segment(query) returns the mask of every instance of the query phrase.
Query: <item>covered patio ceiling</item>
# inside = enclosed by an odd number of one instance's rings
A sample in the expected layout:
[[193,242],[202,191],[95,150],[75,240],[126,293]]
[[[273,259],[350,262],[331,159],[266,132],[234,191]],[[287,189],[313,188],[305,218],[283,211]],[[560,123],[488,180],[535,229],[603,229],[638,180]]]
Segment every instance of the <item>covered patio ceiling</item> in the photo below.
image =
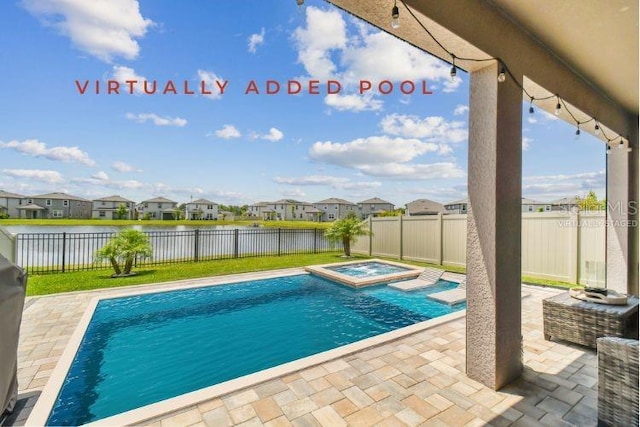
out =
[[[500,57],[514,74],[524,76],[522,83],[526,90],[537,99],[557,93],[574,108],[576,118],[581,121],[594,117],[606,126],[609,135],[614,133],[625,136],[633,132],[629,124],[634,118],[637,129],[638,101],[638,0],[619,0],[591,2],[580,0],[538,0],[534,2],[506,0],[443,1],[431,0],[398,0],[400,28],[391,29],[390,18],[394,0],[328,0],[333,4],[414,45],[451,63],[451,56],[430,37],[409,12],[408,7],[441,45],[458,57],[477,58]],[[468,72],[484,67],[487,63],[456,60],[456,65]],[[556,99],[536,103],[536,106],[550,112],[555,109]],[[566,114],[561,117],[574,125],[573,117]]]

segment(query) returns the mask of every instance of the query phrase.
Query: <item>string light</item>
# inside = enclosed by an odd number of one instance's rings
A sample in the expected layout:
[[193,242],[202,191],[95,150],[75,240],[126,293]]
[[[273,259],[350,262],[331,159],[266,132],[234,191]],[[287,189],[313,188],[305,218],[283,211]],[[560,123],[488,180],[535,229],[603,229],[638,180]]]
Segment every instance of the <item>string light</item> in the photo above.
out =
[[557,101],[556,107],[554,113],[557,116],[559,116],[561,111],[562,106],[561,108],[560,100],[558,95],[556,95]]
[[400,27],[399,14],[399,9],[397,5],[397,0],[396,0],[392,9],[391,18],[391,28],[396,29]]
[[[533,105],[534,101],[544,101],[555,97],[557,101],[554,113],[557,117],[560,115],[564,102],[559,94],[552,95],[540,98],[534,98],[514,76],[504,62],[499,58],[494,57],[490,58],[470,58],[456,57],[454,53],[447,49],[429,30],[423,23],[407,5],[405,0],[400,0],[403,6],[416,22],[444,52],[450,55],[452,66],[450,72],[453,81],[457,75],[456,59],[472,62],[479,62],[498,61],[500,65],[499,72],[497,78],[499,83],[506,81],[507,73],[515,83],[530,100],[529,113],[534,114],[535,110]],[[579,121],[565,104],[565,111],[576,121],[577,127],[575,132],[576,138],[581,134],[580,125],[593,121],[595,122],[594,129],[595,136],[602,134],[603,138],[607,140],[607,154],[609,154],[611,147],[610,143],[614,141],[616,137],[609,139],[595,118],[583,121]],[[399,17],[399,9],[397,5],[397,0],[394,0],[394,4],[391,15],[391,27],[395,29],[399,28],[400,24]],[[624,141],[622,136],[618,136],[621,141],[619,147],[624,147]],[[298,6],[304,5],[304,0],[296,0]],[[627,151],[631,153],[632,149],[629,143]]]
[[500,66],[500,71],[498,75],[497,80],[499,83],[503,83],[506,79],[506,76],[504,64]]
[[454,56],[456,55],[451,54],[452,58],[452,67],[450,71],[450,73],[452,80],[456,77],[457,73],[455,62],[456,57]]

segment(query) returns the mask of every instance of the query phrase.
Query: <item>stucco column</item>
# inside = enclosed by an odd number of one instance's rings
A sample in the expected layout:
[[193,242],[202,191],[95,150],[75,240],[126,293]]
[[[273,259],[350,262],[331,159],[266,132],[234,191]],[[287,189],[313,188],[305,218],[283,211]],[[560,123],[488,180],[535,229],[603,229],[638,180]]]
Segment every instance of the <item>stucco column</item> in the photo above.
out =
[[468,190],[470,202],[468,210],[467,251],[466,369],[469,377],[497,390],[520,376],[522,370],[521,349],[521,238],[522,118],[522,91],[509,77],[504,83],[497,83],[498,65],[494,63],[471,74],[470,92],[469,131]]
[[606,287],[624,293],[638,294],[638,255],[637,251],[638,229],[637,223],[638,217],[638,141],[636,132],[630,139],[634,150],[629,153],[626,146],[620,149],[615,143],[607,157],[607,197],[606,264]]

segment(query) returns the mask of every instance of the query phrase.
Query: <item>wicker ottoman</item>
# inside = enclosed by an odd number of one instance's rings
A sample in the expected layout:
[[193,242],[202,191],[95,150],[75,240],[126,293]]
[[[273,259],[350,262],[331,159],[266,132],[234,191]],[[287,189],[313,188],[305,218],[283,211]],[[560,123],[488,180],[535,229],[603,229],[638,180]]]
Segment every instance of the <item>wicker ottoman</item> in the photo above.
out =
[[570,297],[569,291],[543,300],[544,337],[548,340],[552,337],[590,347],[596,349],[596,338],[608,336],[638,339],[638,297],[629,297],[628,304],[624,306],[599,304],[580,300]]
[[639,408],[638,388],[639,383],[638,358],[639,344],[637,340],[606,337],[597,339],[598,367],[598,426],[638,426]]

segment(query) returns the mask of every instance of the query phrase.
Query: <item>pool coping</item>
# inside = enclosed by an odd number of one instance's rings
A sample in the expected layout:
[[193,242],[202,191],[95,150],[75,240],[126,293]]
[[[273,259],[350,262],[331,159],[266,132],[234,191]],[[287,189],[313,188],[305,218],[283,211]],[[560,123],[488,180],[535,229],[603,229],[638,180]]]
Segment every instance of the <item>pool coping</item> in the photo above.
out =
[[[231,393],[255,386],[264,382],[309,368],[373,347],[393,341],[460,318],[466,316],[466,309],[452,313],[332,349],[237,378],[147,405],[92,422],[85,425],[92,426],[137,425],[203,402]],[[84,313],[26,422],[27,426],[41,426],[46,424],[62,386],[98,304],[102,300],[155,293],[231,284],[253,280],[308,274],[303,268],[281,270],[273,270],[269,274],[251,273],[229,276],[220,276],[192,281],[182,281],[162,284],[162,288],[130,289],[94,297],[90,301]]]
[[[374,258],[372,259],[349,261],[338,263],[334,263],[308,266],[304,269],[309,272],[330,280],[336,281],[342,284],[355,288],[359,288],[398,281],[413,279],[417,278],[423,270],[423,268],[408,264],[392,261]],[[335,267],[354,264],[368,263],[366,262],[375,262],[392,265],[408,269],[407,271],[392,273],[373,277],[359,278],[340,273],[325,267]]]

